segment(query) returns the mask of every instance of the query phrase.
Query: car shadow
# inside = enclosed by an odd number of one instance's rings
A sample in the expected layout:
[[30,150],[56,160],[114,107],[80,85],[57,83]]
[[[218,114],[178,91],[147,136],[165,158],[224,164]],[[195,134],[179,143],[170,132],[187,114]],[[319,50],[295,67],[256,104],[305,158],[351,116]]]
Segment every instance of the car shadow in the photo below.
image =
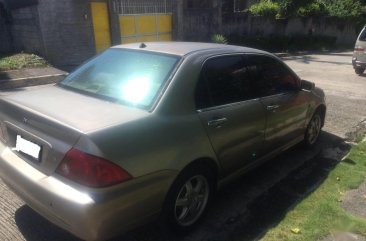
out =
[[[226,186],[218,192],[207,213],[200,224],[190,233],[177,235],[168,230],[161,229],[158,222],[152,223],[131,231],[121,236],[114,238],[113,241],[148,241],[152,240],[167,241],[185,241],[208,240],[214,241],[235,240],[257,240],[270,228],[279,223],[289,210],[319,187],[331,171],[349,151],[351,147],[341,138],[327,132],[323,132],[317,145],[313,150],[306,149],[299,145],[287,151],[258,168],[251,171],[246,175]],[[26,206],[22,206],[16,213],[15,219],[20,231],[28,241],[57,240],[79,240],[52,224]]]
[[47,241],[51,240],[54,241],[82,241],[57,226],[53,224],[43,217],[37,213],[27,205],[24,205],[18,209],[15,213],[15,221],[17,226],[19,230],[22,234],[25,240],[30,241]]

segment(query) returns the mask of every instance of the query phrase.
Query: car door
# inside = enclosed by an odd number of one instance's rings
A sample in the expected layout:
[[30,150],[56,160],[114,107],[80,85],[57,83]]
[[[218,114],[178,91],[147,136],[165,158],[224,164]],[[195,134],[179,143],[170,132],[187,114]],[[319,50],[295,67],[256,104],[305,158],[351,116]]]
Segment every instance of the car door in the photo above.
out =
[[245,66],[241,55],[229,55],[211,58],[205,61],[196,89],[195,97],[198,114],[210,140],[213,148],[223,168],[227,174],[237,170],[249,164],[257,159],[262,154],[259,152],[264,140],[265,120],[266,113],[260,100],[252,97],[250,87],[250,80],[246,66]]
[[257,97],[259,97],[266,111],[266,119],[265,142],[262,150],[267,153],[276,149],[285,147],[299,140],[303,135],[306,122],[307,113],[309,105],[305,93],[301,91],[300,84],[300,79],[284,64],[279,60],[271,56],[261,55],[246,55],[246,62],[252,71],[250,72],[253,82],[253,89]]

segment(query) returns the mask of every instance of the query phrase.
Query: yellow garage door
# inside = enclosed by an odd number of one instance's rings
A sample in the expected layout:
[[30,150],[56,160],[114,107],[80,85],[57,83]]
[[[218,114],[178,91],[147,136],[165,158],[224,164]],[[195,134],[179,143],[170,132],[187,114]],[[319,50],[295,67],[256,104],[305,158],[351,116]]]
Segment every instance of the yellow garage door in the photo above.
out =
[[92,19],[93,21],[94,36],[96,51],[97,53],[102,51],[106,49],[111,46],[110,28],[108,12],[107,3],[103,2],[91,2]]
[[172,14],[140,14],[138,15],[120,15],[119,17],[121,38],[121,43],[141,42],[158,41],[172,41]]

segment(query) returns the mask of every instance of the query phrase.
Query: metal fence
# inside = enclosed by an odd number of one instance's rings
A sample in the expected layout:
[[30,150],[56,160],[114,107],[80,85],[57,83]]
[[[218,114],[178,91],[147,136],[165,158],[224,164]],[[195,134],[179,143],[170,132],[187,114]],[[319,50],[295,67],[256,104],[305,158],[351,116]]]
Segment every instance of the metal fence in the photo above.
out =
[[114,13],[126,15],[129,14],[150,14],[154,13],[165,14],[172,13],[172,0],[112,0],[112,5]]

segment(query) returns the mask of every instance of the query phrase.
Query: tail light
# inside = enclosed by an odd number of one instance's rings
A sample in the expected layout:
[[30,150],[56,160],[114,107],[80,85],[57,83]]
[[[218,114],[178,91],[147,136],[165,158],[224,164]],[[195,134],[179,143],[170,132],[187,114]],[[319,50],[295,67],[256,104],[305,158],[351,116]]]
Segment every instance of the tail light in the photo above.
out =
[[73,148],[69,150],[55,172],[69,179],[88,187],[99,188],[111,186],[131,179],[131,175],[126,171],[119,166],[105,159],[85,153],[79,150]]
[[354,52],[364,52],[365,50],[363,47],[357,46],[354,48]]

